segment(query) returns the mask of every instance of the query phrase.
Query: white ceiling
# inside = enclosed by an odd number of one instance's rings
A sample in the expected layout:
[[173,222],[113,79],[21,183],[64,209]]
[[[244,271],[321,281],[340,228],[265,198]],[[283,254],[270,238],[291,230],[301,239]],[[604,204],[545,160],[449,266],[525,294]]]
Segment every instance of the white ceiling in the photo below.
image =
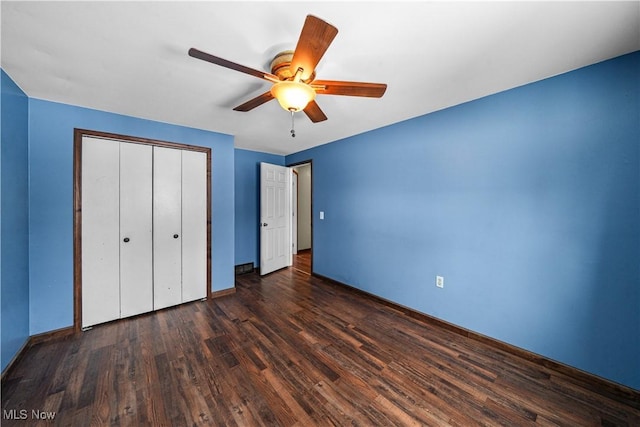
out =
[[[472,100],[628,53],[640,49],[640,2],[269,2],[19,2],[1,1],[1,66],[27,94],[27,96],[234,135],[236,147],[279,154],[288,154]],[[246,113],[232,111],[233,107],[268,90],[269,82],[187,56],[190,46],[250,67],[267,71],[272,57],[281,50],[294,48],[306,14],[313,14],[336,26],[340,31],[316,70],[318,79],[363,81],[388,83],[387,93],[380,99],[319,95],[317,101],[329,119],[313,125],[304,114],[295,114],[296,139],[290,137],[291,117],[274,100]]]

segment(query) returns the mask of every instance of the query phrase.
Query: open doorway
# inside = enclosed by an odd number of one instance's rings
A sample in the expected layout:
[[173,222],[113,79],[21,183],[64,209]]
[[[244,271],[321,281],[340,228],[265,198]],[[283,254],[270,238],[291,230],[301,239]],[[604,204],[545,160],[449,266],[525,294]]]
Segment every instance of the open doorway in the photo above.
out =
[[292,264],[293,268],[307,274],[312,274],[313,243],[312,230],[313,215],[312,214],[312,163],[311,160],[290,165],[293,172],[292,217],[292,228],[293,250]]

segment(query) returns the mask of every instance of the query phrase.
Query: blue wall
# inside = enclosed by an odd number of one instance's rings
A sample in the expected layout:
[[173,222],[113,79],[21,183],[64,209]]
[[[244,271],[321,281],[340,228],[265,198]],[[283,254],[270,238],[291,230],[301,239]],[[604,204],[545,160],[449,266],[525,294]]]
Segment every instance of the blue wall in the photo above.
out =
[[0,69],[1,91],[1,156],[1,189],[0,193],[1,213],[1,246],[0,250],[1,280],[0,294],[1,306],[0,318],[1,338],[1,370],[4,370],[20,348],[24,345],[29,335],[29,267],[28,248],[29,240],[28,217],[29,210],[28,199],[28,116],[29,100],[25,94],[4,71]]
[[[458,325],[640,390],[640,52],[622,57],[286,157],[287,164],[312,158],[314,171],[314,272],[321,274]],[[435,275],[444,275],[445,289],[435,288]],[[325,211],[325,220],[318,220],[319,211]]]
[[[640,390],[640,96],[640,52],[286,157],[286,164],[314,159],[314,271],[434,316]],[[258,162],[285,164],[284,157],[234,149],[231,136],[27,98],[2,71],[2,109],[1,191],[2,210],[1,285],[2,369],[30,335],[72,325],[73,319],[72,164],[73,127],[83,128],[212,147],[213,290],[233,287],[233,264],[258,261]],[[436,273],[445,277],[445,289],[433,286]],[[325,211],[326,220],[318,220],[319,210]]]
[[259,189],[260,173],[260,161],[284,166],[284,156],[275,155],[239,149],[235,149],[235,156],[235,265],[247,263],[254,263],[255,268],[259,266],[259,207],[260,193]]
[[30,334],[35,334],[73,325],[73,141],[74,127],[208,147],[212,147],[212,289],[215,291],[234,287],[233,255],[234,251],[234,152],[232,136],[156,122],[30,98],[29,130],[30,154],[30,306]]

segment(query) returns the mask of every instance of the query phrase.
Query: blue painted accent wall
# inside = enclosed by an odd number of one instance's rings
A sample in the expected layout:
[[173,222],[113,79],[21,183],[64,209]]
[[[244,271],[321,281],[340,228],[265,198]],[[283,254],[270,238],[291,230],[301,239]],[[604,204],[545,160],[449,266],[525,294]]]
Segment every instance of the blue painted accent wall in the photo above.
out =
[[0,69],[1,90],[0,113],[1,145],[0,155],[1,179],[0,199],[1,207],[0,290],[1,370],[4,370],[29,337],[29,264],[28,249],[29,239],[28,216],[29,212],[28,195],[28,117],[29,101],[26,95],[4,71]]
[[260,163],[264,162],[284,166],[284,156],[246,150],[236,149],[235,156],[235,265],[253,262],[255,267],[259,267],[259,245],[260,193]]
[[[640,51],[548,79],[285,157],[287,164],[312,158],[314,171],[314,268],[315,272],[452,323],[640,390]],[[445,289],[435,288],[435,275],[445,276]],[[319,211],[325,211],[325,220],[319,220]]]
[[234,233],[234,152],[232,136],[62,104],[35,99],[30,99],[30,216],[30,331],[32,335],[73,325],[73,141],[74,127],[208,147],[212,147],[212,291],[234,288]]

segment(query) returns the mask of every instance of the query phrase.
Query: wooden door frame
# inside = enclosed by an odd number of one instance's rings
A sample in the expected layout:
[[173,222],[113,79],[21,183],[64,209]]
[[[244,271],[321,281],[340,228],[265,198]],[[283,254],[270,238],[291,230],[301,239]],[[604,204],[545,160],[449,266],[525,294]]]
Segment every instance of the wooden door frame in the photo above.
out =
[[74,128],[73,166],[73,245],[74,267],[73,277],[74,313],[74,331],[79,333],[82,329],[82,219],[82,203],[81,196],[82,184],[81,180],[82,174],[82,140],[84,136],[117,141],[200,152],[204,152],[207,157],[207,200],[206,204],[207,208],[207,248],[206,252],[207,261],[206,298],[211,299],[212,264],[211,259],[211,158],[212,152],[211,148],[144,138],[98,131]]
[[310,200],[311,210],[310,226],[311,230],[311,253],[310,266],[311,274],[314,274],[313,266],[314,252],[314,231],[313,227],[314,221],[314,209],[313,211],[314,203],[314,198],[313,173],[314,175],[313,160],[311,159],[306,160],[289,164],[286,167],[292,168],[298,166],[309,164],[311,168],[310,179],[310,194],[311,202]]

